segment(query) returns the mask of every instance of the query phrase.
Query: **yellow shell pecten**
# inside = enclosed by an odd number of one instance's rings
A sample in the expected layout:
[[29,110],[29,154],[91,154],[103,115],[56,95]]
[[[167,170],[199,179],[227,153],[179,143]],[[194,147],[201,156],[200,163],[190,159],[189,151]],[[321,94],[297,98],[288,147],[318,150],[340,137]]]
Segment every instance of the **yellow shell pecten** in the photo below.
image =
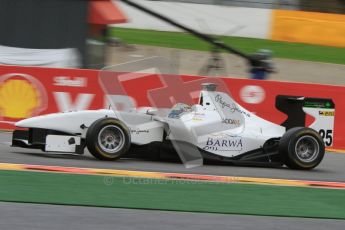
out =
[[29,82],[25,80],[17,79],[9,79],[4,82],[0,83],[0,110],[1,116],[11,118],[26,118],[31,116],[33,111],[40,106],[41,102],[40,97],[40,92]]

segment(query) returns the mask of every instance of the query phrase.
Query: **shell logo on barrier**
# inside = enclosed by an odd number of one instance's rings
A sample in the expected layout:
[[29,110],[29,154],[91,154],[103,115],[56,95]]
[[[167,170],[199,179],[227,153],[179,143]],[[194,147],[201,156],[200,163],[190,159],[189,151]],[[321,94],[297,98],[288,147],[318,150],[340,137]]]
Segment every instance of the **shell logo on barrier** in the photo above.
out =
[[34,116],[38,114],[46,108],[47,102],[47,97],[46,92],[42,84],[38,80],[31,76],[27,74],[17,73],[12,73],[0,76],[0,117],[5,118],[16,119],[20,119]]

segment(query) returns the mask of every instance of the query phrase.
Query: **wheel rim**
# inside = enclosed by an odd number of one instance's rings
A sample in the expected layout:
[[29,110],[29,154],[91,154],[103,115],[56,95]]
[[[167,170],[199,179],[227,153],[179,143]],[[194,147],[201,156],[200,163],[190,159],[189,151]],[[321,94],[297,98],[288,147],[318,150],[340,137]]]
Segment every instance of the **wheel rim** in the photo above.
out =
[[314,161],[317,157],[319,153],[319,149],[320,149],[318,141],[314,137],[310,136],[301,136],[297,141],[295,147],[295,151],[298,158],[300,160],[303,162],[310,162]]
[[112,155],[116,154],[119,150],[121,150],[124,145],[125,141],[125,136],[123,130],[118,127],[114,125],[109,125],[104,127],[100,130],[100,131],[98,135],[98,144],[103,151],[107,153]]

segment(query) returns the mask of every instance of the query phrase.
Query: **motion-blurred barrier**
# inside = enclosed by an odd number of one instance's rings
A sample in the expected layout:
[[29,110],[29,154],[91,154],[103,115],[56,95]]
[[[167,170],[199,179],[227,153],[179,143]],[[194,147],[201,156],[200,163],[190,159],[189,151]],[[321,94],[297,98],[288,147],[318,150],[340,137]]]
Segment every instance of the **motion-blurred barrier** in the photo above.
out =
[[[109,108],[107,97],[102,90],[98,79],[99,71],[95,70],[51,68],[11,66],[0,66],[0,129],[13,129],[15,121],[25,118],[50,113],[77,110]],[[345,97],[345,87],[326,85],[253,80],[230,78],[222,78],[231,92],[234,99],[242,106],[262,117],[277,124],[282,124],[288,116],[275,108],[276,95],[291,95],[321,98],[332,98],[336,108],[336,113],[323,114],[325,116],[335,116],[335,130],[325,130],[325,133],[333,133],[333,148],[345,149],[345,109],[343,101]],[[150,97],[160,93],[166,95],[178,86],[180,94],[200,91],[200,85],[197,80],[201,79],[201,76],[181,76],[180,86],[163,84],[160,77],[155,74],[145,74],[140,77],[118,80],[127,95],[133,98],[137,107],[150,106]],[[312,117],[307,117],[306,126],[313,122]]]
[[33,49],[23,48],[4,46],[0,45],[0,64],[5,65],[16,65],[39,66],[51,67],[74,68],[81,68],[81,58],[79,53],[76,48],[50,49]]
[[[197,2],[206,4],[199,4],[171,1],[153,1],[141,0],[140,5],[162,14],[184,25],[192,28],[202,33],[208,34],[230,36],[269,39],[292,42],[298,42],[332,46],[345,47],[345,15],[333,13],[321,13],[291,10],[275,10],[270,7],[266,8],[251,8],[248,6],[254,7],[253,2],[262,5],[272,4],[279,8],[283,5],[288,7],[294,0],[281,2],[274,4],[272,0],[262,1],[243,0],[238,1],[240,7],[212,5],[214,1],[186,1],[189,2]],[[119,27],[165,31],[182,31],[177,28],[155,18],[147,15],[123,3],[119,2],[119,4],[131,20],[126,23],[115,26]],[[323,4],[310,1],[306,4],[301,4],[300,10],[317,10],[322,5],[330,5],[336,8],[337,4],[332,4],[328,1],[316,1],[319,2],[328,2]],[[332,11],[329,7],[327,12],[338,12],[336,9]],[[302,1],[295,1],[298,6]],[[243,3],[251,3],[250,6]],[[341,6],[340,12],[344,12]]]
[[334,46],[345,47],[345,14],[334,14],[310,12],[281,10],[273,10],[272,19],[271,39],[274,40],[315,44]]

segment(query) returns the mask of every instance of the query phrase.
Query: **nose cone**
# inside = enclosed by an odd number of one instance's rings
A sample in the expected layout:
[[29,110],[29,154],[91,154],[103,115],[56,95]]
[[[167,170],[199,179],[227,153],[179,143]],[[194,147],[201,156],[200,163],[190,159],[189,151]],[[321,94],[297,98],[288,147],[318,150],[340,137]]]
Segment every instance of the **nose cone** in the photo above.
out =
[[61,114],[50,114],[48,115],[43,115],[25,119],[19,121],[14,124],[18,127],[29,128],[45,128],[49,129],[52,125],[59,124],[60,121],[61,123]]
[[28,119],[24,119],[19,121],[15,123],[15,126],[20,127],[25,127],[23,128],[27,127],[30,127],[32,122],[32,119],[30,118]]

